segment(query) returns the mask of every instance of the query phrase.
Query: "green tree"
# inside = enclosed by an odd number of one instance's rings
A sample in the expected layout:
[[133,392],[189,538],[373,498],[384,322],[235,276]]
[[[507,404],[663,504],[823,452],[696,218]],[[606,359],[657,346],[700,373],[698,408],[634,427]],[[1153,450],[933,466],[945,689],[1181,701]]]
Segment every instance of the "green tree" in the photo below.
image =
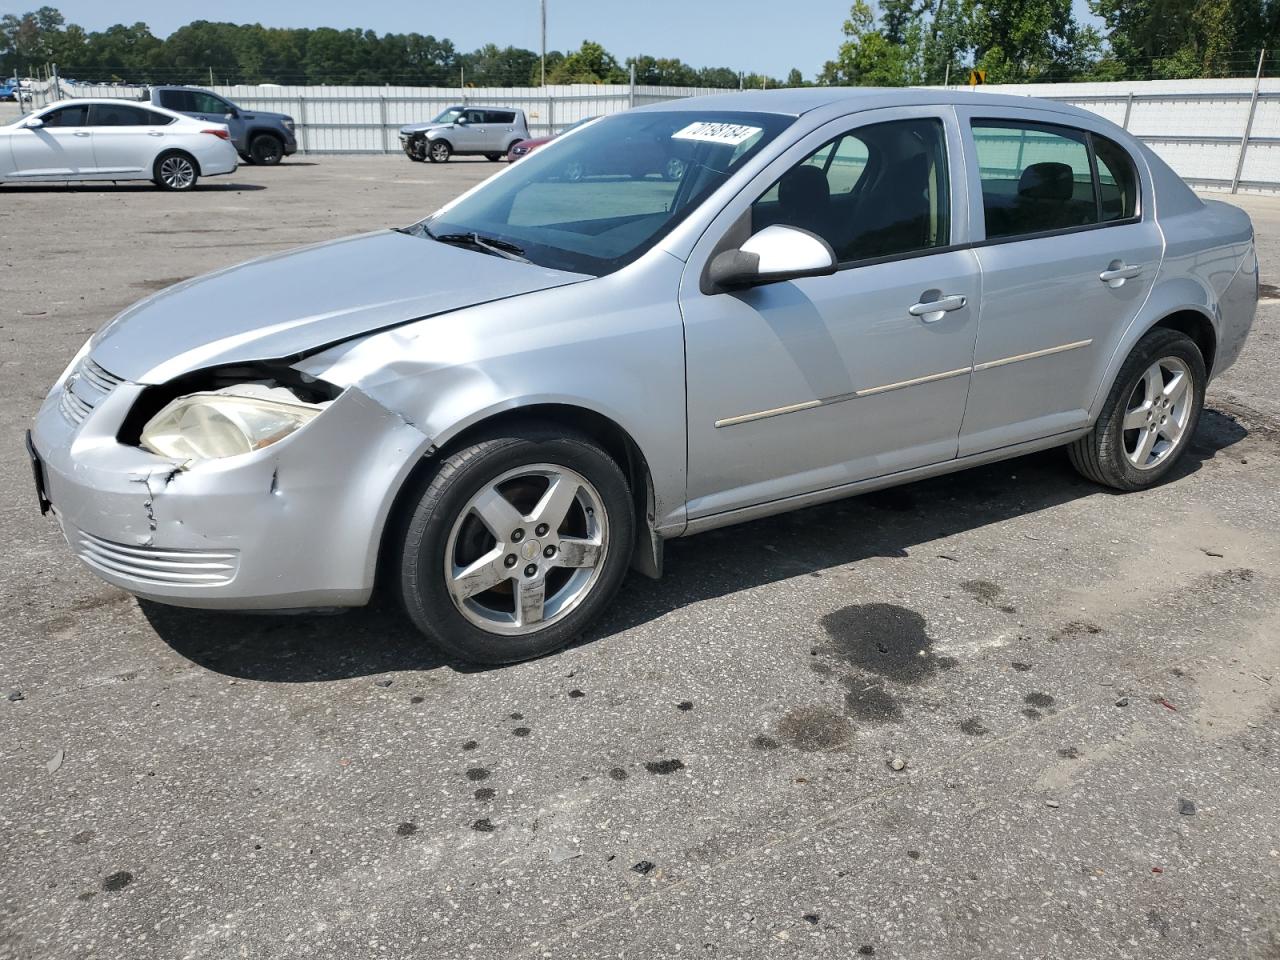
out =
[[971,0],[970,22],[974,62],[987,71],[987,83],[1072,79],[1072,51],[1081,38],[1079,25],[1073,14],[1070,0]]
[[[892,43],[877,26],[875,15],[866,0],[855,0],[842,29],[846,38],[839,48],[835,60],[826,62],[821,75],[821,82],[830,85],[901,86],[913,82],[913,52],[906,37],[899,43]],[[916,22],[903,30],[913,31],[912,39],[918,44],[919,27]]]
[[499,48],[494,44],[488,44],[474,52],[458,57],[459,65],[465,69],[467,83],[479,86],[520,86],[525,84],[532,71],[537,70],[540,65],[539,55],[533,51],[513,47]]
[[1252,72],[1252,62],[1258,50],[1273,45],[1280,37],[1280,3],[1275,0],[1091,0],[1091,9],[1105,24],[1114,71],[1128,78],[1172,78],[1237,75]]
[[585,83],[595,84],[627,82],[628,77],[616,60],[602,45],[591,41],[584,41],[579,49],[569,53],[553,67],[548,61],[547,83],[558,84]]

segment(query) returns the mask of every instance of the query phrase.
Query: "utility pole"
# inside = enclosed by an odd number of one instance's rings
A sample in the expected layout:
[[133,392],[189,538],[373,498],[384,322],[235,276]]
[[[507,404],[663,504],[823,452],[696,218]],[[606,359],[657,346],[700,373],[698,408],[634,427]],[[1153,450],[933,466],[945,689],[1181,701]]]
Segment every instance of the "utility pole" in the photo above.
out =
[[541,42],[541,86],[546,87],[546,0],[540,0]]
[[211,66],[209,66],[209,84],[211,88],[214,84],[214,80],[213,71]]

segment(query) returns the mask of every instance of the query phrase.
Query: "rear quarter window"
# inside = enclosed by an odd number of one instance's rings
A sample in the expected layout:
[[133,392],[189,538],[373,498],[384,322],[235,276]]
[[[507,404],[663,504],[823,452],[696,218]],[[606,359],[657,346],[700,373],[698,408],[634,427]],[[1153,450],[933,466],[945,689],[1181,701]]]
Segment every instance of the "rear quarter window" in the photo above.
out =
[[1096,159],[1103,221],[1107,222],[1132,218],[1137,215],[1139,184],[1136,168],[1131,157],[1125,149],[1115,142],[1096,134],[1091,134]]

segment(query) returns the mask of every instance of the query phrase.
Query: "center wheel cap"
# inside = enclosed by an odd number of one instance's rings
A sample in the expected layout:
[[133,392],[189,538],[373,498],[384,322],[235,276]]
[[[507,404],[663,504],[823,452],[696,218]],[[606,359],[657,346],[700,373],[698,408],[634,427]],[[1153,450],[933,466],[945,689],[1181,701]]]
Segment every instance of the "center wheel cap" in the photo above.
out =
[[521,545],[521,556],[527,561],[532,561],[536,559],[541,552],[541,546],[537,540],[533,539],[529,539]]

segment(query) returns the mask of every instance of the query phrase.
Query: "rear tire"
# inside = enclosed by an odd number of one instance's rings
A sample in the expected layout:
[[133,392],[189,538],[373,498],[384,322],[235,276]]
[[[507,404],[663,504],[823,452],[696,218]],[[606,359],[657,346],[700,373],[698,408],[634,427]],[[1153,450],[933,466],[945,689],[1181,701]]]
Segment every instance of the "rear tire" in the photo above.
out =
[[1094,482],[1124,491],[1140,490],[1160,483],[1181,457],[1192,440],[1203,406],[1207,375],[1203,356],[1194,341],[1182,332],[1158,327],[1148,332],[1135,346],[1122,367],[1092,430],[1068,446],[1069,459],[1077,471]]
[[282,161],[284,154],[283,142],[277,137],[271,134],[258,134],[251,141],[249,151],[255,164],[262,165],[277,165]]
[[485,155],[487,160],[491,162],[498,162],[503,159],[504,154],[494,153],[490,153]]
[[199,178],[198,167],[193,157],[182,151],[170,151],[158,156],[153,166],[153,182],[163,190],[182,192],[190,190],[195,186]]
[[622,470],[592,439],[560,428],[532,425],[501,430],[447,456],[412,494],[399,535],[399,592],[410,619],[428,637],[455,656],[475,663],[502,664],[544,655],[569,644],[604,610],[620,586],[630,562],[635,523],[632,499]]
[[427,155],[431,162],[436,163],[443,163],[448,162],[453,152],[451,146],[447,141],[441,140],[429,141],[427,147]]

